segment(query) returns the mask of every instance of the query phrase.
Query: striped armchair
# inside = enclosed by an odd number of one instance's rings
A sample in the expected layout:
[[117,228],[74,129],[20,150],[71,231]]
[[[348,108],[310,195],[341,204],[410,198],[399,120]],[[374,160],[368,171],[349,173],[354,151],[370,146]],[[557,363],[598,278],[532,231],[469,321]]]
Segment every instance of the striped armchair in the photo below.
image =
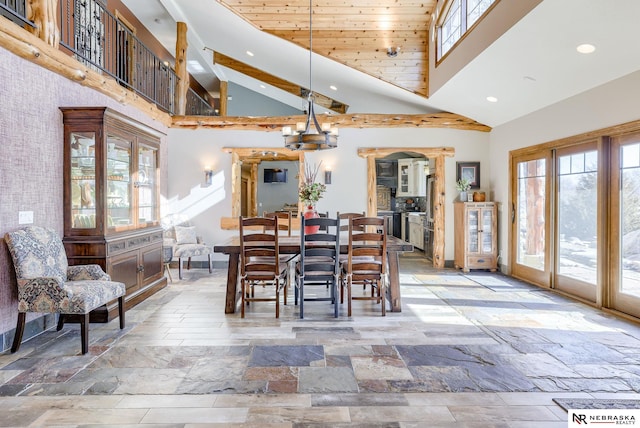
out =
[[30,226],[4,235],[11,255],[16,273],[18,292],[18,320],[11,352],[15,352],[20,348],[27,312],[50,313],[59,313],[58,330],[62,329],[65,315],[79,315],[81,327],[81,338],[82,354],[88,353],[88,332],[90,311],[118,298],[120,327],[124,329],[124,296],[126,291],[124,283],[112,281],[99,265],[69,266],[62,241],[55,231],[37,226]]

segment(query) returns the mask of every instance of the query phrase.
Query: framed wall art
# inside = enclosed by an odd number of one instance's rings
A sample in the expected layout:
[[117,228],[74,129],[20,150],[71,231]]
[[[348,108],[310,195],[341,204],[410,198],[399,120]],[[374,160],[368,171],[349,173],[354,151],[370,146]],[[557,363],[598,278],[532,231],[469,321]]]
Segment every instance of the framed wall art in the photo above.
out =
[[467,179],[470,183],[472,189],[480,189],[480,162],[456,162],[457,171],[456,176],[456,181],[463,179]]

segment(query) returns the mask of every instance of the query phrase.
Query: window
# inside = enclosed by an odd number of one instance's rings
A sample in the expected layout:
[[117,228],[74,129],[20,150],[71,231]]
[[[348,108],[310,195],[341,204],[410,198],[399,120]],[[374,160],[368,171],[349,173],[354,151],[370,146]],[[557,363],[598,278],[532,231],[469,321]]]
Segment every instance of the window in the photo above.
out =
[[495,0],[452,0],[444,6],[445,14],[438,29],[437,52],[437,60],[441,59],[455,44],[488,10]]

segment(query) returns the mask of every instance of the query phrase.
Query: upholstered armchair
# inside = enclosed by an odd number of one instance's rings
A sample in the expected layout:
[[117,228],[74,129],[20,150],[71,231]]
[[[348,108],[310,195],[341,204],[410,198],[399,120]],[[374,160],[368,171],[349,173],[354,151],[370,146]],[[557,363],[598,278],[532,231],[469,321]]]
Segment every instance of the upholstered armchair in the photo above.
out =
[[173,257],[178,259],[179,279],[183,279],[183,259],[187,259],[187,269],[191,269],[191,257],[208,255],[208,263],[209,273],[212,273],[211,255],[213,251],[212,246],[204,243],[202,237],[198,236],[195,227],[190,224],[187,220],[178,224],[165,226],[164,231],[164,246],[171,246],[173,249]]
[[13,261],[16,275],[18,291],[18,321],[11,351],[15,352],[20,348],[27,312],[50,313],[59,313],[58,330],[62,330],[65,316],[72,315],[79,319],[81,326],[81,340],[82,354],[88,353],[88,341],[89,315],[90,311],[118,298],[120,329],[125,327],[124,306],[125,284],[112,281],[99,265],[69,266],[62,241],[55,231],[37,226],[30,226],[23,229],[7,233],[5,239]]

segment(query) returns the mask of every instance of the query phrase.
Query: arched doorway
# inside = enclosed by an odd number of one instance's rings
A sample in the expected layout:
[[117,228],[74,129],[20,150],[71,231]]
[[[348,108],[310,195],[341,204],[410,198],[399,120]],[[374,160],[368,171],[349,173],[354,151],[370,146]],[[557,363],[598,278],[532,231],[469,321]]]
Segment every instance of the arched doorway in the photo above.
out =
[[367,215],[373,216],[377,215],[377,196],[376,159],[381,159],[398,152],[405,152],[416,153],[435,160],[434,172],[433,193],[434,242],[433,253],[433,266],[437,268],[443,268],[445,263],[444,252],[444,191],[445,187],[444,160],[445,157],[453,157],[455,153],[454,148],[444,147],[394,147],[392,148],[364,148],[358,149],[358,155],[367,160],[367,181],[368,185],[367,194]]

